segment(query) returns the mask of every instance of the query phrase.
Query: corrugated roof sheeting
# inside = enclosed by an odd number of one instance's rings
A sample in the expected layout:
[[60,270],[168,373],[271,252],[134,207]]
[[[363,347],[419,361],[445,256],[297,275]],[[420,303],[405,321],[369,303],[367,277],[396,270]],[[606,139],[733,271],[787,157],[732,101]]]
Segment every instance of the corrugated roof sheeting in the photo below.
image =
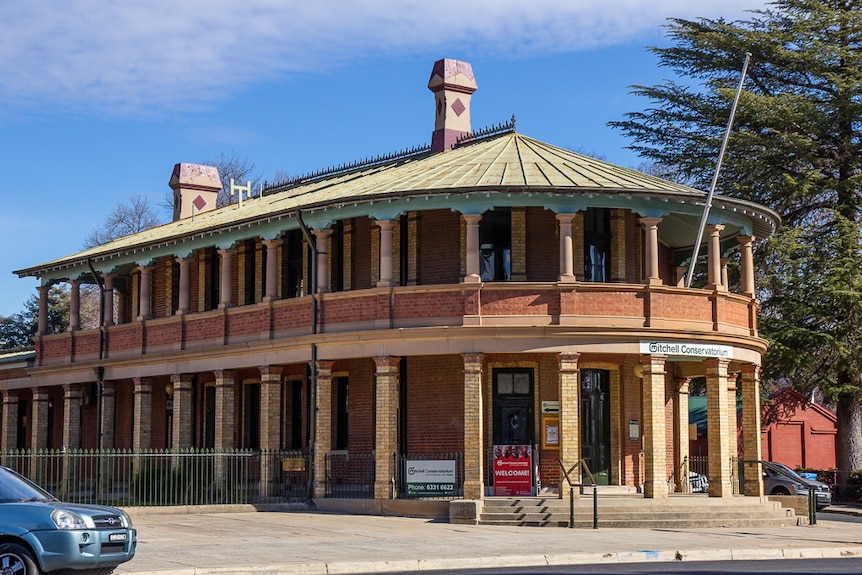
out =
[[157,245],[179,244],[188,238],[227,231],[266,218],[289,217],[296,209],[370,200],[376,197],[441,193],[472,193],[476,191],[492,191],[496,188],[550,191],[561,194],[591,192],[610,194],[619,193],[682,194],[688,197],[706,197],[705,192],[544,143],[514,132],[506,132],[435,154],[427,152],[334,174],[287,187],[264,190],[264,196],[245,201],[241,210],[236,204],[170,223],[34,267],[16,272],[20,275],[38,275],[41,270],[55,269],[66,262],[81,261],[120,252],[127,253]]

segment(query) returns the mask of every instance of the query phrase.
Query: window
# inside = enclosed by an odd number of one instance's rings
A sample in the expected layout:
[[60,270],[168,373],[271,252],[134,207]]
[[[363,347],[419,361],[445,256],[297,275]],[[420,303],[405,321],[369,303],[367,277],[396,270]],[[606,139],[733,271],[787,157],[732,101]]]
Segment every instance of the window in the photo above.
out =
[[283,279],[284,283],[282,291],[285,297],[290,298],[299,297],[303,295],[302,285],[303,279],[303,249],[305,245],[301,230],[291,230],[285,234],[285,241],[283,245],[283,256],[286,260],[284,267],[286,271],[283,275]]
[[334,377],[332,383],[332,449],[337,450],[346,450],[348,447],[348,377]]
[[480,263],[480,274],[482,281],[509,281],[511,277],[511,213],[509,208],[495,208],[484,213],[479,223]]
[[610,264],[610,210],[606,208],[590,208],[585,211],[584,222],[584,282],[607,282],[609,278]]
[[256,382],[243,384],[242,389],[242,448],[259,449],[260,445],[260,384]]

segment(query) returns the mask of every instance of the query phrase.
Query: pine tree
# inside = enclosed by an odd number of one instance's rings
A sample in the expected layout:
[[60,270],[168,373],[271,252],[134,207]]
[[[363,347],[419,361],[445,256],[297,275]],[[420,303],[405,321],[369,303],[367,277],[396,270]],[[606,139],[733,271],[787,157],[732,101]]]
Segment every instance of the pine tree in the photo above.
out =
[[783,380],[807,391],[815,387],[836,404],[839,430],[838,467],[845,471],[862,468],[862,213],[862,0],[780,0],[740,21],[674,19],[667,25],[672,46],[651,48],[662,64],[674,70],[680,77],[656,86],[634,86],[635,93],[651,100],[648,110],[626,114],[626,120],[610,123],[633,139],[632,148],[651,161],[672,167],[703,189],[708,189],[746,52],[753,54],[716,193],[754,201],[779,211],[783,220],[781,228],[758,251],[758,294],[762,307],[761,333],[771,342],[764,363],[764,382]]

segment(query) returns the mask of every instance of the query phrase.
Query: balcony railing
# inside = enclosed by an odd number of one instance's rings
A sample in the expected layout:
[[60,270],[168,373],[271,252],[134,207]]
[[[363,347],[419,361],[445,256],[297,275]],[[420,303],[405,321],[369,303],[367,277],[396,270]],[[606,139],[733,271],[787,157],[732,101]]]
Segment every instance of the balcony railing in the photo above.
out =
[[[465,284],[380,288],[323,294],[317,333],[332,333],[421,327],[518,325],[571,326],[581,328],[622,327],[697,331],[749,337],[757,334],[755,301],[745,296],[706,290],[687,290],[671,286],[646,286],[638,284],[580,283],[576,284],[498,282],[487,284]],[[311,334],[310,299],[306,296],[236,307],[133,322],[107,327],[102,341],[98,330],[83,330],[41,337],[38,343],[37,365],[54,365],[99,359],[99,344],[104,346],[103,360],[185,350],[208,349],[214,346],[277,339],[287,340]],[[383,294],[387,305],[380,305]]]

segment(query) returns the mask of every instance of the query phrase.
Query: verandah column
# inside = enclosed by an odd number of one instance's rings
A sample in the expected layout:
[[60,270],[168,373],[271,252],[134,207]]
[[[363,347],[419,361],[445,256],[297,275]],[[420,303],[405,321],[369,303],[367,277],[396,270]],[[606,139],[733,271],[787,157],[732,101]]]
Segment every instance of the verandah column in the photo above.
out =
[[755,240],[755,236],[737,236],[737,240],[740,245],[740,281],[742,294],[750,297],[754,297],[755,289],[753,259],[753,243]]
[[559,229],[560,273],[558,281],[564,283],[572,283],[576,281],[574,273],[574,250],[572,232],[572,224],[575,214],[567,213],[561,213],[556,215],[559,225]]
[[189,374],[172,374],[171,379],[173,390],[173,405],[172,432],[171,444],[174,449],[185,449],[192,446],[192,435],[193,413],[192,399],[193,375]]
[[466,226],[465,233],[465,275],[463,279],[463,283],[477,283],[481,282],[480,269],[479,235],[479,223],[482,217],[480,214],[461,214]]
[[721,257],[720,234],[724,229],[725,225],[709,225],[705,229],[709,235],[708,240],[708,282],[707,289],[712,289],[718,291],[726,291],[721,281]]
[[151,411],[152,383],[149,378],[136,377],[132,379],[134,387],[133,391],[134,395],[133,436],[133,450],[138,451],[150,448]]
[[263,299],[264,302],[274,301],[279,299],[278,290],[278,266],[279,262],[278,253],[278,249],[283,243],[283,239],[276,239],[272,240],[263,240],[266,251],[265,293]]
[[214,446],[216,450],[228,450],[234,448],[234,432],[235,380],[236,372],[232,370],[218,370],[214,372],[215,378],[215,437]]
[[733,469],[733,459],[738,457],[737,407],[737,377],[736,373],[727,373],[727,410],[726,414],[728,419],[727,425],[728,429],[728,434],[727,438],[728,444],[728,450],[730,461],[730,468],[731,488],[739,493],[739,486],[733,482],[734,475],[737,470]]
[[760,367],[756,365],[747,363],[742,365],[740,382],[742,399],[742,439],[744,459],[744,494],[748,496],[763,496],[764,491],[761,466],[758,461],[762,458],[760,435],[761,423],[760,398]]
[[221,310],[232,306],[232,267],[233,257],[235,253],[236,249],[218,249],[218,253],[220,258],[220,280],[219,295],[220,301],[218,307]]
[[687,475],[688,468],[683,465],[689,455],[689,394],[690,378],[682,377],[674,378],[675,392],[673,399],[673,427],[674,437],[673,441],[674,455],[674,468],[677,474],[681,474],[677,479],[677,491],[686,493],[690,492],[689,479]]
[[333,229],[316,229],[311,231],[315,238],[317,256],[316,267],[317,293],[330,293],[329,269],[328,246],[328,241],[333,232]]
[[80,329],[80,290],[81,280],[72,280],[69,282],[70,288],[70,319],[67,331],[72,332]]
[[100,403],[101,417],[102,422],[101,429],[101,437],[98,444],[101,450],[111,449],[115,447],[115,435],[114,431],[115,421],[115,412],[116,382],[112,381],[103,381]]
[[645,283],[649,285],[661,285],[662,281],[659,274],[659,253],[658,230],[658,225],[663,218],[651,217],[639,219],[646,232],[645,255],[645,264],[647,275]]
[[725,359],[709,359],[704,361],[706,369],[707,406],[709,488],[709,497],[732,497],[732,488],[730,474],[730,456],[728,440],[728,418],[726,412],[728,404],[727,397],[727,371],[729,360]]
[[260,366],[260,416],[259,445],[262,452],[261,457],[260,493],[264,496],[271,496],[276,494],[281,460],[277,456],[280,444],[282,375],[283,370],[282,366]]
[[182,315],[190,311],[190,272],[192,257],[174,257],[179,266],[179,285],[178,304],[174,315]]
[[313,496],[321,498],[326,497],[326,457],[331,448],[332,442],[332,373],[333,361],[317,361],[316,390],[316,402],[314,419],[315,429],[315,439],[313,447],[313,461],[314,477]]
[[[580,353],[560,353],[558,357],[559,363],[559,389],[558,393],[559,401],[559,459],[564,468],[568,471],[574,468],[580,459],[579,399],[580,389],[578,365]],[[565,479],[561,474],[560,479],[559,493],[562,498],[568,491],[568,486]],[[581,475],[569,476],[573,482],[579,482]],[[574,489],[574,495],[577,499],[580,495],[580,489]]]
[[468,353],[462,355],[464,367],[464,478],[463,497],[467,500],[475,500],[484,498],[483,443],[483,413],[482,378],[484,355],[480,353]]
[[64,395],[63,416],[63,433],[62,446],[71,449],[76,449],[80,447],[81,416],[81,402],[82,396],[80,384],[63,384]]
[[32,396],[31,417],[31,435],[30,450],[43,449],[47,447],[48,435],[48,420],[49,394],[46,388],[35,387],[31,389]]
[[380,278],[377,283],[377,287],[389,287],[394,285],[393,278],[393,259],[392,220],[374,220],[380,229],[380,247],[379,262]]
[[643,413],[644,421],[643,438],[644,460],[644,498],[668,498],[667,476],[666,437],[665,385],[666,371],[665,373],[666,355],[641,355],[641,364],[643,368]]
[[397,473],[398,439],[399,374],[400,357],[387,357],[374,357],[376,385],[375,414],[375,472],[374,499],[390,499],[396,497],[395,480]]
[[138,321],[151,319],[152,315],[151,295],[152,291],[152,266],[140,265],[137,268],[140,273],[140,283],[139,308]]
[[0,392],[2,396],[2,419],[0,419],[0,447],[3,451],[14,450],[18,448],[18,396],[8,390]]

